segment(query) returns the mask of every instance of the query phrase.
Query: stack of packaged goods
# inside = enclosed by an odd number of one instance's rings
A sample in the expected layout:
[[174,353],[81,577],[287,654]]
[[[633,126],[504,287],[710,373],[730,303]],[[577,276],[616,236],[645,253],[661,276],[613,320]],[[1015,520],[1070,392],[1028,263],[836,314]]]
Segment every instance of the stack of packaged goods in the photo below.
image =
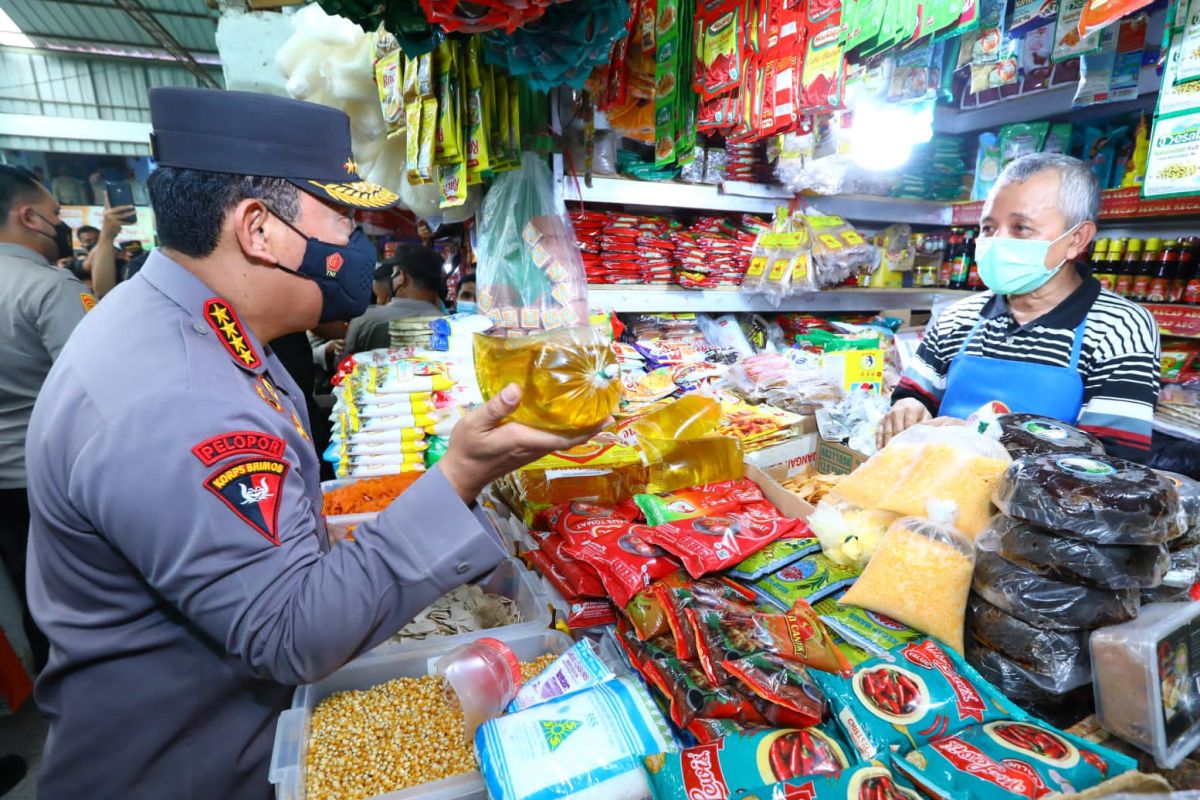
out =
[[619,213],[610,213],[600,238],[601,257],[604,273],[599,282],[609,284],[667,284],[671,282],[674,263],[674,248],[670,236],[670,222],[667,218]]
[[671,238],[675,246],[675,282],[684,287],[705,289],[740,286],[748,265],[755,238],[766,225],[759,219],[746,214],[736,224],[721,217],[703,217],[681,230],[672,232]]
[[601,237],[608,219],[608,213],[579,209],[568,212],[574,228],[586,277],[588,283],[604,283],[605,274],[603,265]]
[[[1136,618],[1143,592],[1159,592],[1173,560],[1167,545],[1184,534],[1176,485],[1146,467],[1105,455],[1097,439],[1060,422],[1030,415],[1009,415],[1000,418],[1002,440],[1016,458],[998,483],[995,497],[1002,514],[993,518],[979,538],[968,625],[967,655],[971,663],[1013,700],[1051,719],[1063,713],[1077,717],[1080,708],[1090,705],[1093,670],[1087,642],[1093,630]],[[1184,595],[1196,579],[1194,547],[1187,551],[1191,571],[1181,577]]]
[[955,136],[935,136],[928,144],[916,146],[901,175],[893,192],[894,196],[943,201],[955,200],[964,193],[965,181],[971,176],[962,151],[962,138]]
[[767,154],[767,143],[762,141],[752,142],[730,142],[726,143],[727,161],[725,168],[725,180],[740,182],[762,183],[766,184],[774,182],[774,171]]
[[464,398],[454,374],[465,377],[469,374],[426,351],[396,349],[369,351],[357,354],[342,367],[335,379],[332,439],[323,457],[334,465],[338,478],[359,478],[424,470],[441,456],[453,427],[461,416],[460,401]]

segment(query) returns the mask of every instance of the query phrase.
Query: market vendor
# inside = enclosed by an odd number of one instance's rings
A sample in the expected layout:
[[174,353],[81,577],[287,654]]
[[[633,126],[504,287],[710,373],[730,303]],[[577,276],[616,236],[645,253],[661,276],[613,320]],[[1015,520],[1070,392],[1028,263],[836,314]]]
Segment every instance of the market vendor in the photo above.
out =
[[294,685],[318,680],[385,640],[439,596],[493,568],[506,554],[495,533],[471,509],[486,483],[534,459],[589,438],[559,436],[504,422],[521,395],[513,385],[459,422],[444,458],[375,520],[357,526],[354,541],[330,547],[321,516],[322,496],[303,394],[263,342],[362,314],[369,300],[376,248],[353,223],[353,210],[390,208],[397,195],[359,179],[350,150],[349,119],[341,110],[250,93],[166,88],[150,91],[155,170],[148,184],[160,245],[137,276],[116,288],[79,327],[52,369],[34,410],[27,443],[30,506],[29,592],[32,611],[51,642],[51,658],[36,687],[37,704],[51,721],[38,789],[41,800],[80,798],[271,798],[268,769],[277,718],[290,704]]
[[1060,154],[1033,154],[1013,161],[1002,172],[984,205],[976,253],[980,276],[989,290],[953,303],[927,327],[924,338],[893,396],[893,406],[881,424],[878,437],[881,446],[903,430],[937,416],[964,419],[990,401],[1002,401],[1014,412],[1039,414],[1073,424],[1099,437],[1109,454],[1143,462],[1149,454],[1152,421],[1159,390],[1159,334],[1151,315],[1144,309],[1102,288],[1086,267],[1077,264],[1096,233],[1099,198],[1098,184],[1088,164]]

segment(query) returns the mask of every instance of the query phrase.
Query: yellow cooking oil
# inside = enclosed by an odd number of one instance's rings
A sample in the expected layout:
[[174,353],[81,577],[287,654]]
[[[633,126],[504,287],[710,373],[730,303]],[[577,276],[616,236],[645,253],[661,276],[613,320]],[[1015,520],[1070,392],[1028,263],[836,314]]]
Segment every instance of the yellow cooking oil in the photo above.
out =
[[647,493],[657,494],[699,485],[743,478],[743,453],[741,441],[735,438],[722,436],[707,436],[693,439],[661,439],[643,438],[639,442],[647,472]]
[[711,435],[722,420],[722,407],[716,399],[695,394],[690,394],[672,402],[657,410],[633,420],[621,427],[622,440],[631,441],[641,438],[656,439],[693,439]]

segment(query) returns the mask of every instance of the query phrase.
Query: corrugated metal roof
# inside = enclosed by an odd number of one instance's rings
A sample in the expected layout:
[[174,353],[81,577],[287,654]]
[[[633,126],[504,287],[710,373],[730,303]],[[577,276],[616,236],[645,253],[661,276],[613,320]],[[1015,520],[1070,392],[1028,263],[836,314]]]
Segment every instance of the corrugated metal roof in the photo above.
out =
[[[111,0],[0,0],[0,6],[20,29],[38,45],[50,47],[76,47],[119,54],[123,48],[141,48],[151,51],[159,49],[159,43]],[[141,0],[143,6],[152,12],[164,29],[198,60],[212,62],[217,52],[215,37],[218,13],[208,7],[204,0]]]
[[117,142],[0,135],[0,149],[21,150],[42,152],[143,157],[151,155],[148,143],[143,145],[129,142]]

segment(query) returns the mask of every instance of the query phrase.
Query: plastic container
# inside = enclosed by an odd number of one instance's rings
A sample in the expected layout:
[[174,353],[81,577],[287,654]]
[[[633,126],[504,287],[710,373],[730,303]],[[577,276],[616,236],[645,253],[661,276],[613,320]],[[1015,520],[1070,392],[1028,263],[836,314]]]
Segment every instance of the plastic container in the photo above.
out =
[[509,598],[515,602],[523,621],[517,624],[468,633],[445,636],[432,636],[425,639],[405,642],[389,640],[381,644],[371,651],[371,655],[407,652],[416,647],[423,647],[432,642],[461,642],[488,636],[504,636],[513,631],[539,631],[547,629],[552,625],[553,618],[549,608],[549,600],[542,582],[516,559],[507,559],[499,564],[491,573],[474,582],[485,591]]
[[[309,725],[314,708],[323,699],[339,691],[366,689],[397,677],[419,677],[433,673],[433,664],[459,645],[462,640],[439,639],[401,653],[381,654],[372,653],[353,661],[322,681],[296,688],[291,709],[280,714],[268,777],[275,788],[275,800],[306,800],[306,790],[304,769],[307,759]],[[485,787],[479,772],[473,772],[375,797],[385,800],[487,800]],[[497,637],[507,645],[521,661],[531,661],[546,653],[561,654],[571,647],[573,640],[561,631],[506,631]],[[480,632],[476,638],[482,638],[493,632]]]
[[1151,754],[1161,769],[1173,769],[1200,744],[1200,647],[1200,602],[1154,604],[1143,607],[1137,619],[1126,623],[1097,630],[1091,635],[1090,646],[1093,668],[1097,719],[1105,729]]
[[[331,545],[346,540],[357,526],[377,518],[379,511],[357,514],[325,516],[325,521]],[[322,496],[332,491],[352,484],[362,479],[343,479],[337,480],[325,481],[321,483]]]
[[462,709],[464,717],[464,735],[466,741],[473,743],[477,727],[486,721],[501,716],[515,697],[522,683],[519,659],[504,643],[492,637],[484,637],[463,644],[438,660],[434,668],[436,673],[442,676],[447,685],[447,696]]

